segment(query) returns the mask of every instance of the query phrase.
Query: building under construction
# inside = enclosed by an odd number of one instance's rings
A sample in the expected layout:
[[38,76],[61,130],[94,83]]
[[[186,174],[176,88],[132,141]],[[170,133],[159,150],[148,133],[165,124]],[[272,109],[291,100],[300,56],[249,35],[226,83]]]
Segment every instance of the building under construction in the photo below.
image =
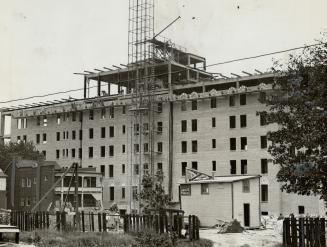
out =
[[[161,169],[165,177],[164,185],[171,199],[171,207],[180,208],[180,183],[184,183],[188,168],[207,174],[212,174],[221,176],[260,175],[260,209],[262,214],[309,213],[321,214],[325,209],[323,203],[316,197],[307,197],[283,193],[275,177],[279,166],[273,165],[267,150],[268,144],[266,135],[268,131],[275,129],[276,125],[267,125],[263,116],[258,116],[257,112],[266,109],[265,105],[259,102],[259,98],[265,97],[272,90],[273,74],[258,71],[254,73],[244,72],[244,76],[235,75],[229,78],[219,74],[206,72],[206,58],[189,52],[170,41],[154,34],[154,6],[152,0],[130,0],[129,15],[129,48],[128,63],[81,73],[84,80],[84,98],[78,99],[56,100],[2,109],[2,125],[1,138],[9,138],[13,141],[33,141],[38,150],[42,151],[48,161],[56,161],[61,167],[68,167],[75,161],[82,167],[94,168],[104,176],[101,183],[104,208],[108,208],[115,202],[122,211],[133,212],[139,210],[139,202],[135,198],[141,187],[141,180],[144,173],[154,174]],[[3,131],[5,116],[11,116],[11,136],[5,136]]]

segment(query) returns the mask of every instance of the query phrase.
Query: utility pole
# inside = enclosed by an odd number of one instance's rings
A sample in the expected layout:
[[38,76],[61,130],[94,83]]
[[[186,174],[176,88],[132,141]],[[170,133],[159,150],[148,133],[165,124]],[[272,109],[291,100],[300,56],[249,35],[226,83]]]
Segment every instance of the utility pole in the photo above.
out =
[[79,187],[78,180],[78,163],[74,163],[74,167],[75,181],[75,192],[74,196],[75,210],[75,225],[78,230],[79,230],[80,222],[78,209],[79,205],[78,190],[78,185]]

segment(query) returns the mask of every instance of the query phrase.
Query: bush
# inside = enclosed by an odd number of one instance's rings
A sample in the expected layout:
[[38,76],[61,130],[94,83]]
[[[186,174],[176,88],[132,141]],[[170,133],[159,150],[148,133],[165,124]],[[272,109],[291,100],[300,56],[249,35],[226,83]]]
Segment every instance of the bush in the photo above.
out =
[[135,239],[136,243],[132,246],[135,247],[172,247],[173,245],[173,243],[169,234],[158,234],[152,231],[143,231],[145,232],[140,232],[136,233],[136,235]]

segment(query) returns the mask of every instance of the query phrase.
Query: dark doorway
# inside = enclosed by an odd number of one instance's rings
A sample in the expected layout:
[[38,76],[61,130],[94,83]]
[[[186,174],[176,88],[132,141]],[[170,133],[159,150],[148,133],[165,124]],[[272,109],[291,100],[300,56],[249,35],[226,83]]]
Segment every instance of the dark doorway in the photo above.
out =
[[244,225],[245,227],[249,227],[250,225],[250,204],[246,203],[248,204],[244,204]]

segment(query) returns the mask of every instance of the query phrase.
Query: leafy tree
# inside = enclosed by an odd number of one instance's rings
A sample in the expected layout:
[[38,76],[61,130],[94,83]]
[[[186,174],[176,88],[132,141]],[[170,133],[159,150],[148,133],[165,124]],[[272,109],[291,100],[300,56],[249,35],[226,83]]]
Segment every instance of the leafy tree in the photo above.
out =
[[169,197],[165,192],[163,185],[163,179],[164,177],[162,171],[159,170],[155,175],[154,177],[149,174],[145,174],[142,180],[142,189],[139,195],[140,203],[142,209],[143,209],[144,213],[148,214],[152,212],[159,212],[160,209],[165,208],[166,208],[169,202]]
[[14,157],[19,157],[23,159],[37,160],[41,160],[44,159],[43,155],[37,151],[33,143],[34,142],[26,142],[28,143],[20,142],[18,143],[11,142],[4,144],[0,144],[0,167],[4,172]]
[[268,138],[272,143],[268,150],[272,156],[275,162],[281,166],[280,170],[277,175],[278,182],[282,182],[282,190],[305,195],[317,194],[322,196],[322,198],[327,199],[327,91],[327,52],[326,33],[321,40],[321,45],[316,46],[306,47],[300,55],[290,55],[286,67],[281,63],[277,61],[273,69],[276,75],[273,86],[274,90],[266,100],[269,111],[259,113],[267,116],[268,123],[277,123],[278,127],[276,131],[272,131],[268,133]]

